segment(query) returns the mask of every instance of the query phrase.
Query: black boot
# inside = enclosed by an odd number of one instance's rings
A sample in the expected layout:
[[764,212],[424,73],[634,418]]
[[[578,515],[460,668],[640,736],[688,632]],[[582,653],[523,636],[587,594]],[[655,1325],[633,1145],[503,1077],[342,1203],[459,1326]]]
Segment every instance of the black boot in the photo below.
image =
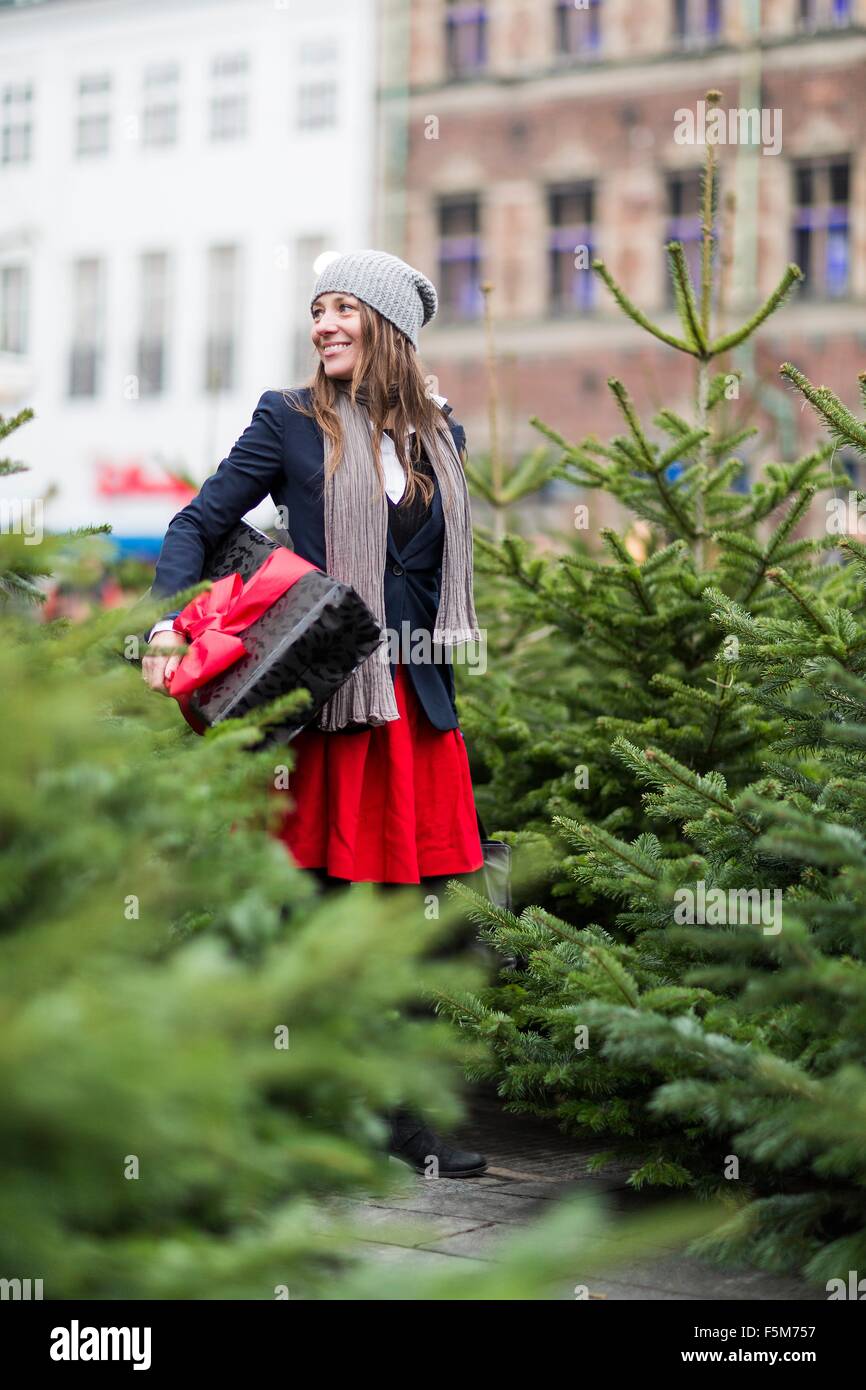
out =
[[392,1112],[389,1117],[391,1131],[388,1152],[420,1173],[431,1177],[462,1178],[481,1175],[487,1168],[486,1158],[480,1153],[455,1149],[448,1146],[416,1115],[409,1111],[401,1109]]

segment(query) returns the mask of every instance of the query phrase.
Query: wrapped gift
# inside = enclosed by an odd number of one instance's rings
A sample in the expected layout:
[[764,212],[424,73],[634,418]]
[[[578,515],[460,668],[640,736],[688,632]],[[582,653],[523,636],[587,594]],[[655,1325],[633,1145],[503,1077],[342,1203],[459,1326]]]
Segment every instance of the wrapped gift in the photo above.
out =
[[214,581],[211,588],[190,601],[174,621],[175,628],[189,635],[190,645],[168,686],[190,724],[199,732],[228,718],[239,717],[285,693],[303,687],[311,694],[311,703],[292,720],[269,729],[270,738],[286,743],[316,717],[321,707],[383,641],[382,631],[371,611],[351,586],[337,580],[243,521],[206,556],[202,577]]

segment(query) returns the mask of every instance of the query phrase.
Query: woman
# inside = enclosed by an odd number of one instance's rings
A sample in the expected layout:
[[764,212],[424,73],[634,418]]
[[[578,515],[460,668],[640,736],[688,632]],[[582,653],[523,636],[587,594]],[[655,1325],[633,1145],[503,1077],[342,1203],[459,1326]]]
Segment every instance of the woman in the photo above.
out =
[[[311,870],[328,886],[361,881],[436,889],[449,877],[478,870],[483,862],[468,760],[456,712],[453,667],[442,659],[446,645],[480,638],[473,600],[471,511],[461,457],[466,438],[443,397],[430,397],[417,359],[418,331],[437,313],[437,291],[427,278],[395,256],[369,249],[335,258],[318,277],[311,301],[311,337],[320,361],[311,384],[295,392],[265,391],[247,429],[199,493],[170,523],[160,552],[152,593],[170,595],[199,581],[206,551],[268,494],[285,513],[295,553],[355,588],[384,628],[387,640],[355,671],[293,742],[295,765],[290,776],[291,801],[277,832],[299,867]],[[421,1171],[434,1156],[441,1176],[466,1177],[485,1170],[483,1155],[450,1150],[415,1116],[404,1110],[393,1114],[390,1151]],[[164,649],[144,657],[143,678],[163,694],[182,657],[186,637],[172,630],[173,612],[154,627]]]

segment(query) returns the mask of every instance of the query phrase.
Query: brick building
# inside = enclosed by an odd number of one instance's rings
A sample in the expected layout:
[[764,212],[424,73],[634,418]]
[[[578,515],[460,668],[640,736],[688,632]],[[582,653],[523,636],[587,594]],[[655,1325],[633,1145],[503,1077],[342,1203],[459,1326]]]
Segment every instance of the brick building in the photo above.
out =
[[806,282],[733,364],[745,372],[741,404],[763,428],[767,456],[788,456],[818,435],[813,416],[779,380],[776,367],[786,357],[855,407],[866,332],[866,0],[647,0],[638,7],[626,0],[415,0],[382,4],[378,240],[431,274],[442,292],[440,315],[425,332],[423,355],[479,450],[488,443],[482,282],[492,281],[504,444],[514,454],[541,441],[527,419],[535,413],[569,438],[614,432],[620,423],[605,383],[610,374],[624,378],[645,418],[661,403],[689,406],[693,366],[625,320],[592,270],[575,268],[575,247],[603,257],[631,297],[663,326],[673,327],[663,245],[676,236],[692,259],[699,234],[698,183],[705,147],[675,140],[678,110],[697,106],[710,87],[723,92],[721,107],[781,112],[780,147],[771,154],[769,141],[721,145],[720,211],[730,191],[737,197],[736,253],[724,293],[728,327],[758,305],[793,259],[805,270]]

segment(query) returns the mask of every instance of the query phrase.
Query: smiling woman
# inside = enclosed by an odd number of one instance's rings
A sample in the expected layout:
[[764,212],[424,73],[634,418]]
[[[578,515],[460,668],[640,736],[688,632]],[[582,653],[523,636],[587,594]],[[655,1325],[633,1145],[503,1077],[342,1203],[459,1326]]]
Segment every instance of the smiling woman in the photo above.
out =
[[[453,668],[442,649],[480,638],[473,597],[471,508],[461,454],[466,438],[443,397],[432,396],[417,358],[418,331],[437,312],[437,292],[425,275],[388,253],[367,250],[340,256],[318,276],[310,303],[310,335],[320,360],[312,380],[300,390],[264,393],[248,430],[200,493],[173,521],[163,545],[152,592],[176,592],[199,581],[204,551],[268,493],[286,509],[294,552],[357,591],[383,630],[383,642],[345,681],[292,743],[293,763],[287,786],[276,792],[288,804],[273,830],[297,865],[333,882],[420,886],[419,910],[425,910],[424,893],[441,891],[442,879],[480,871],[483,855],[468,758],[457,716]],[[485,1170],[483,1155],[449,1149],[415,1115],[393,1115],[391,1152],[422,1172],[435,1155],[439,1176],[465,1177]],[[409,637],[396,659],[389,632],[403,634],[408,623]]]
[[[468,493],[459,453],[466,436],[448,420],[445,398],[430,397],[417,360],[417,331],[437,310],[436,289],[418,271],[383,253],[361,252],[330,264],[319,278],[311,304],[311,337],[321,364],[300,408],[314,420],[324,441],[326,568],[331,574],[347,556],[346,575],[392,631],[408,619],[412,633],[450,630],[455,641],[479,636],[472,592],[472,533]],[[375,652],[355,675],[330,705],[320,730],[305,729],[294,742],[295,763],[287,790],[294,800],[278,831],[295,859],[327,885],[372,880],[388,886],[419,881],[423,893],[440,892],[444,879],[476,871],[484,863],[468,760],[457,718],[452,667],[391,663],[389,689],[383,689],[387,654],[377,667]],[[429,1172],[432,1158],[439,1177],[465,1178],[485,1172],[484,1155],[450,1148],[412,1112],[392,1113],[390,1153],[418,1171]],[[430,691],[437,672],[445,682],[450,706],[445,720],[433,721],[419,695]],[[368,504],[374,467],[380,486],[379,498]],[[443,507],[439,482],[448,487],[447,511]]]
[[[313,420],[323,442],[325,561],[326,572],[353,584],[389,633],[408,627],[432,640],[425,644],[405,643],[395,660],[393,644],[375,652],[325,706],[317,729],[307,729],[294,743],[297,759],[291,790],[296,802],[280,832],[300,865],[352,881],[422,883],[426,877],[477,871],[482,855],[467,759],[456,711],[452,665],[441,659],[443,645],[480,638],[473,602],[471,513],[459,451],[465,439],[443,397],[430,397],[417,357],[417,329],[435,313],[436,293],[426,277],[385,252],[358,252],[331,262],[318,278],[310,304],[312,340],[321,361],[311,385],[291,394],[293,407]],[[439,660],[418,655],[422,648]]]

